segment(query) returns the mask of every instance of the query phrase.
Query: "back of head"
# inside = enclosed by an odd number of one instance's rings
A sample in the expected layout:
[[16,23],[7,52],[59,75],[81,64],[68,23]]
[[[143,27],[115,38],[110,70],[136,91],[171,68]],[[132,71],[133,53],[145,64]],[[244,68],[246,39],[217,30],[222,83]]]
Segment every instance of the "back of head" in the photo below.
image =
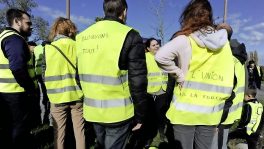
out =
[[12,9],[8,9],[6,13],[6,20],[9,26],[12,26],[13,24],[14,19],[18,19],[19,20],[23,19],[23,14],[26,14],[30,19],[30,15],[26,12],[15,8],[10,8]]
[[110,16],[117,17],[121,16],[124,10],[128,8],[126,0],[104,0],[103,7],[105,15],[106,16]]
[[76,39],[75,38],[77,31],[77,29],[75,25],[71,20],[61,17],[57,18],[51,28],[50,33],[48,38],[51,43],[54,40],[55,36],[59,34],[62,35],[69,37],[72,39]]
[[179,31],[175,34],[176,36],[181,35],[185,35],[187,36],[192,33],[198,30],[203,29],[207,29],[208,26],[210,26],[214,28],[213,15],[212,8],[210,2],[207,0],[193,0],[191,1],[190,1],[183,11],[179,20],[181,26],[181,30]]

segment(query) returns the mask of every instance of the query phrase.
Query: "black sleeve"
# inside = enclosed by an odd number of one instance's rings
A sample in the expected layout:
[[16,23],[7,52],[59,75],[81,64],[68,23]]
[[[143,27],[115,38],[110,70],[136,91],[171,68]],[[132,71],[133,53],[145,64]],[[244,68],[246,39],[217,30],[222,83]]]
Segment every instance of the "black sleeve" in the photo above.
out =
[[128,33],[128,34],[126,38],[122,49],[120,54],[119,61],[119,68],[122,70],[128,70],[128,83],[132,99],[133,99],[134,108],[135,114],[135,120],[140,123],[144,121],[146,117],[146,111],[148,106],[147,85],[147,72],[145,54],[144,48],[143,41],[140,35],[136,31],[132,30]]
[[250,121],[251,117],[251,112],[252,112],[251,108],[249,104],[245,104],[243,107],[241,118],[239,122],[239,126],[237,127],[241,128],[245,127]]
[[27,67],[27,63],[30,59],[30,52],[28,48],[27,44],[22,37],[16,35],[12,35],[12,36],[6,38],[3,42],[3,50],[7,59],[9,60],[9,66],[11,71],[14,76],[14,77],[19,85],[24,88],[26,92],[35,92],[35,86],[33,81],[29,75],[28,69]]
[[176,81],[175,77],[174,77],[170,75],[168,75],[168,80],[166,92],[167,94],[167,98],[168,96],[166,103],[169,105],[173,97],[174,88],[176,83]]

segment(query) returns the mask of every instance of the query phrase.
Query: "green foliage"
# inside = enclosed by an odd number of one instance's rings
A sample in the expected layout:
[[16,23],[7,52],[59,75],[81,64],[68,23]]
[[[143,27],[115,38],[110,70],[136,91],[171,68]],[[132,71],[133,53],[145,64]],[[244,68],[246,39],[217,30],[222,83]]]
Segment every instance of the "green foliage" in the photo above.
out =
[[6,10],[10,8],[17,8],[25,11],[29,13],[31,16],[32,21],[33,25],[33,32],[32,37],[33,41],[46,40],[48,34],[47,29],[49,25],[47,21],[40,17],[34,16],[31,12],[32,9],[37,7],[38,6],[36,2],[33,0],[0,0],[0,5],[2,5],[3,6],[0,11],[0,31],[2,31],[7,25],[5,17]]

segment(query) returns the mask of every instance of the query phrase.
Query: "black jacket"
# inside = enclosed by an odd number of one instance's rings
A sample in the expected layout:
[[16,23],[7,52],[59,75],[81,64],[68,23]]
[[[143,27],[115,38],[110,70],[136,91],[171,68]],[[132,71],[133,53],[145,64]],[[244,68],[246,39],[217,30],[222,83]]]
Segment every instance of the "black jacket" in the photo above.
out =
[[[145,121],[149,103],[149,98],[147,94],[147,71],[145,55],[143,40],[142,39],[138,32],[134,30],[131,30],[127,35],[122,48],[119,59],[119,66],[120,70],[128,70],[128,83],[132,99],[133,99],[135,117],[135,121],[141,123]],[[103,18],[106,20],[110,20],[117,21],[121,23],[123,23],[120,19],[113,17],[107,17]]]
[[245,43],[240,43],[236,40],[238,39],[234,39],[230,40],[230,45],[232,52],[233,56],[237,58],[241,63],[241,64],[245,64],[245,63],[247,59],[247,55],[246,48],[244,44]]

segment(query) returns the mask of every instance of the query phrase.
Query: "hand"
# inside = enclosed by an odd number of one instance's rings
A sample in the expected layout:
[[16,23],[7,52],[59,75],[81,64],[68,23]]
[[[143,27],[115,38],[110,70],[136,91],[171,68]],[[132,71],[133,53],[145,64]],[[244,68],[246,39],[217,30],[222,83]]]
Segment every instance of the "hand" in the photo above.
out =
[[184,82],[178,82],[179,89],[181,90],[183,86]]
[[133,130],[131,131],[135,131],[140,129],[142,125],[141,123],[137,123],[137,125],[131,129]]

